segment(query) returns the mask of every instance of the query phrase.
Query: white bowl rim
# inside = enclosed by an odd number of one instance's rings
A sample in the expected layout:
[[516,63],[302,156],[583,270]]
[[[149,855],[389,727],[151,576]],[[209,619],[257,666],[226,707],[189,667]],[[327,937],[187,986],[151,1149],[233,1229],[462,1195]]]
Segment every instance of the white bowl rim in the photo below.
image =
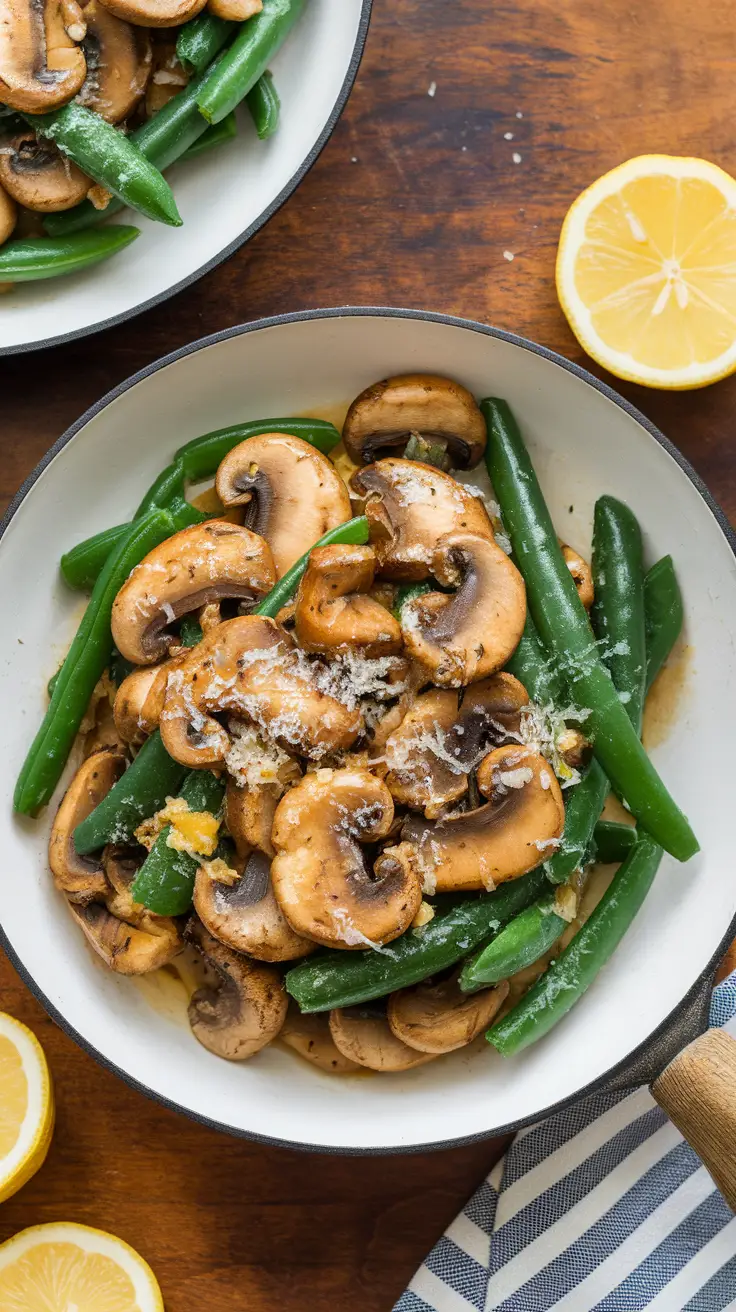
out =
[[[322,131],[309,153],[279,193],[248,227],[218,253],[190,274],[157,295],[113,316],[95,322],[69,332],[29,342],[0,347],[0,357],[29,353],[57,346],[105,331],[161,304],[193,284],[224,262],[261,229],[271,219],[293,194],[316,162],[334,132],[352,91],[364,54],[371,17],[373,0],[361,0],[361,13],[352,54],[340,92]],[[105,400],[113,398],[112,391]],[[141,372],[136,378],[145,376]]]
[[[104,1055],[71,1025],[39,987],[0,927],[0,945],[22,980],[60,1029],[104,1068],[153,1101],[201,1125],[241,1139],[302,1151],[341,1156],[381,1156],[423,1153],[459,1147],[512,1133],[530,1124],[538,1123],[595,1093],[627,1087],[626,1073],[632,1069],[632,1087],[646,1079],[646,1055],[682,1018],[686,1029],[726,950],[736,936],[736,918],[734,914],[710,960],[676,1006],[629,1054],[576,1092],[523,1119],[469,1135],[410,1145],[362,1148],[308,1144],[235,1127],[195,1111],[155,1091]],[[207,335],[147,365],[99,399],[57,439],[23,483],[0,520],[0,542],[22,502],[51,461],[83,427],[119,397],[156,372],[199,351],[235,337],[281,325],[325,319],[371,317],[426,321],[473,331],[516,346],[555,365],[592,387],[631,417],[670,455],[703,498],[736,558],[736,532],[694,468],[674,444],[636,407],[588,370],[547,348],[517,334],[469,319],[437,312],[386,306],[347,306],[302,310],[256,320]],[[697,1034],[687,1034],[687,1042]]]

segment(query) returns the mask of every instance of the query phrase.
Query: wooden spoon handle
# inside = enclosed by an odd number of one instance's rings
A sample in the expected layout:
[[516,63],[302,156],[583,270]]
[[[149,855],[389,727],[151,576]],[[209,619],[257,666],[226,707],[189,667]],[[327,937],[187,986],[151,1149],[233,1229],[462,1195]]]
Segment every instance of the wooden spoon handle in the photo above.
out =
[[653,1096],[699,1156],[715,1181],[732,1210],[736,1211],[736,1041],[722,1030],[713,1029],[700,1036],[675,1057],[651,1086]]

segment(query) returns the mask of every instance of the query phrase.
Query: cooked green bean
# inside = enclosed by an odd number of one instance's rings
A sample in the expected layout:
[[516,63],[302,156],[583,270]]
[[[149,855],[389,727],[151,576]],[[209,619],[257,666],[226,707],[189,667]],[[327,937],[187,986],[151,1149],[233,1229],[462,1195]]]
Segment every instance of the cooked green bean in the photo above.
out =
[[112,649],[111,615],[114,598],[132,570],[146,554],[170,535],[173,527],[171,517],[166,511],[155,509],[130,527],[126,536],[108,559],[98,579],[83,618],[56,680],[50,704],[20,773],[14,793],[14,809],[21,813],[35,815],[49,800],[60,778],[96,684],[109,663]]
[[495,399],[482,401],[489,437],[485,459],[515,553],[526,582],[528,604],[544,644],[556,660],[576,702],[588,711],[585,728],[591,733],[595,755],[635,818],[678,860],[688,860],[699,848],[690,825],[667,791],[646,753],[602,662],[574,582],[564,560],[548,510],[519,430],[506,403]]
[[565,797],[565,817],[563,833],[559,848],[545,863],[545,869],[549,880],[555,884],[565,883],[576,869],[581,869],[588,857],[592,835],[610,790],[610,782],[599,761],[592,759],[581,781],[569,790]]
[[190,146],[182,157],[183,160],[189,160],[220,146],[234,139],[237,135],[237,121],[234,111],[219,123],[210,127]]
[[201,626],[193,614],[189,613],[184,615],[182,618],[179,631],[179,640],[182,645],[188,647],[192,647],[198,644],[203,638],[203,632]]
[[593,832],[593,840],[595,856],[595,861],[599,863],[619,863],[625,860],[637,840],[637,831],[631,826],[613,821],[599,821],[596,825]]
[[213,476],[224,457],[239,443],[249,438],[273,432],[301,438],[323,454],[328,455],[340,441],[340,433],[333,424],[327,421],[313,418],[273,418],[246,422],[217,430],[191,440],[177,450],[174,457],[181,459],[186,480],[192,482]]
[[430,590],[430,582],[419,582],[400,585],[397,589],[394,606],[392,608],[392,613],[395,619],[400,623],[404,605],[416,597],[421,596]]
[[217,123],[236,107],[246,96],[266,70],[304,8],[305,0],[263,0],[263,9],[242,25],[216,68],[212,70],[197,96],[200,112],[208,123]]
[[141,234],[138,228],[126,225],[114,225],[97,232],[79,233],[63,238],[42,237],[7,241],[0,249],[0,282],[24,282],[58,277],[73,274],[111,257],[132,243]]
[[500,930],[488,945],[465,963],[459,978],[460,988],[465,992],[472,992],[508,978],[536,962],[551,949],[568,926],[568,921],[555,913],[555,894],[550,891],[522,911]]
[[186,768],[171,758],[163,746],[160,733],[157,729],[144,743],[132,763],[95,809],[74,830],[74,846],[80,855],[86,855],[99,850],[109,843],[126,844],[133,840],[135,831],[143,820],[149,819],[164,806],[167,797],[176,795],[188,773]]
[[369,539],[368,518],[361,516],[352,519],[329,531],[321,538],[293,565],[252,613],[263,616],[274,617],[283,606],[292,598],[307,567],[311,550],[336,543],[365,544]]
[[521,639],[514,653],[504,668],[521,682],[532,700],[542,707],[561,707],[564,703],[563,682],[552,660],[542,642],[531,615],[527,613],[525,624]]
[[602,496],[595,504],[592,561],[595,597],[591,613],[592,626],[601,646],[601,656],[611,675],[614,685],[636,731],[640,735],[644,699],[647,658],[644,607],[644,581],[642,537],[638,521],[628,506],[611,496]]
[[[74,547],[60,558],[60,566],[63,577],[68,585],[78,590],[87,590],[92,588],[111,551],[124,537],[130,525],[125,524],[104,530]],[[183,498],[175,496],[165,507],[171,516],[174,531],[205,521],[209,516],[200,512]],[[135,518],[140,518],[144,512],[139,508]],[[155,508],[155,502],[150,502],[150,508]]]
[[270,137],[277,131],[280,120],[281,102],[270,71],[266,70],[245,97],[245,101],[253,120],[259,140],[264,140]]
[[644,578],[644,601],[647,642],[647,659],[646,686],[648,690],[668,657],[681,632],[684,616],[683,603],[671,556],[667,555],[655,563]]
[[[171,825],[166,825],[159,835],[135,878],[131,890],[134,899],[159,915],[172,916],[184,914],[191,908],[194,883],[200,862],[187,853],[170,846],[168,840],[172,830]],[[192,771],[187,777],[179,793],[191,812],[209,812],[217,817],[221,809],[225,788],[225,782],[208,770]]]
[[207,11],[203,11],[181,27],[177,35],[176,52],[179,62],[189,76],[201,74],[206,70],[237,28],[237,22],[222,19]]

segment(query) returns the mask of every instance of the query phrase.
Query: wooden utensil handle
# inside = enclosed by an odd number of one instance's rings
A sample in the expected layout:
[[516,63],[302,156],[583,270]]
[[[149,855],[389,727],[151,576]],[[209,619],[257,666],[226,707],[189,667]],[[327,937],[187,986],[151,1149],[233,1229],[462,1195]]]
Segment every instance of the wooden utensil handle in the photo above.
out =
[[651,1086],[653,1096],[699,1156],[715,1181],[732,1210],[736,1211],[736,1041],[722,1030],[713,1029],[697,1038],[675,1057]]

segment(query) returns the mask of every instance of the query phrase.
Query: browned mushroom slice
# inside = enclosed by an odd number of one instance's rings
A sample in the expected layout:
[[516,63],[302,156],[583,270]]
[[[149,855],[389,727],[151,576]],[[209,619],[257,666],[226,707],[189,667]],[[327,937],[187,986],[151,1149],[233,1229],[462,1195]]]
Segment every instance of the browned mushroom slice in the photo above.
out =
[[84,9],[87,32],[83,44],[87,67],[87,75],[77,98],[78,102],[98,114],[107,121],[115,124],[127,118],[145,93],[152,67],[152,51],[150,35],[145,29],[133,26],[117,17],[98,0],[89,0]]
[[402,450],[413,434],[440,440],[445,443],[456,467],[470,468],[481,460],[486,444],[486,427],[477,403],[470,392],[459,383],[435,375],[407,374],[381,381],[368,388],[353,401],[345,420],[342,436],[346,451],[357,464],[368,464],[384,452]]
[[295,1003],[289,1006],[286,1020],[279,1036],[281,1041],[315,1067],[330,1074],[339,1075],[353,1073],[362,1069],[356,1062],[349,1059],[337,1048],[331,1034],[328,1015],[324,1013],[302,1015]]
[[82,857],[76,851],[73,840],[74,829],[94,810],[121,776],[125,767],[125,758],[119,753],[105,749],[89,757],[77,771],[61,803],[52,827],[49,844],[49,862],[56,886],[73,902],[83,904],[106,897],[109,886],[102,864],[94,858]]
[[441,539],[433,556],[432,571],[442,585],[455,586],[456,591],[450,595],[432,592],[406,602],[402,609],[402,630],[407,650],[432,673],[433,681],[442,687],[458,687],[480,680],[499,669],[516,649],[523,630],[526,616],[526,596],[524,582],[515,565],[496,543],[465,532],[456,532]]
[[296,635],[300,647],[307,652],[328,654],[347,649],[357,650],[367,657],[396,654],[402,647],[401,627],[396,620],[380,602],[367,595],[373,583],[376,556],[370,547],[335,544],[313,550],[298,590],[295,614]]
[[365,768],[322,770],[307,775],[283,797],[277,808],[271,837],[277,854],[270,867],[275,893],[283,913],[296,932],[317,942],[345,950],[390,942],[408,929],[421,903],[421,884],[404,844],[384,849],[370,874],[361,845],[387,837],[393,821],[393,802],[386,786]]
[[388,1000],[388,1023],[393,1034],[406,1045],[421,1052],[439,1055],[467,1046],[489,1025],[508,995],[509,985],[505,980],[494,988],[480,991],[469,995],[460,991],[456,976],[436,983],[423,983],[393,994]]
[[105,7],[118,17],[132,24],[153,28],[162,28],[179,26],[194,17],[204,8],[206,0],[104,0]]
[[194,907],[202,922],[212,935],[227,946],[261,961],[274,962],[294,960],[312,953],[316,945],[295,933],[283,915],[275,897],[270,877],[271,858],[256,850],[246,859],[242,875],[232,884],[222,883],[212,878],[206,867],[200,868],[196,876],[194,892]]
[[403,581],[421,581],[429,577],[438,539],[451,532],[464,531],[494,541],[493,529],[483,502],[450,476],[422,463],[398,459],[383,459],[352,475],[351,486],[357,495],[366,500],[365,513],[369,521],[371,543],[376,555],[379,573],[387,578]]
[[425,887],[440,891],[491,890],[503,881],[521,876],[537,866],[555,852],[564,824],[564,806],[558,782],[551,767],[539,754],[524,746],[505,746],[494,750],[482,762],[477,772],[478,788],[490,800],[484,806],[461,814],[443,818],[434,823],[411,816],[403,827],[403,839],[413,848],[415,860],[425,879]]
[[253,602],[270,590],[275,581],[271,552],[264,540],[247,529],[222,520],[213,520],[180,531],[152,550],[134,570],[116,596],[112,613],[112,632],[115,643],[122,655],[135,664],[151,665],[164,658],[175,639],[166,627],[186,614],[214,601],[231,598]]
[[406,1044],[392,1032],[386,1016],[379,1009],[353,1007],[331,1010],[329,1022],[331,1035],[335,1045],[342,1054],[357,1065],[385,1073],[395,1073],[409,1070],[433,1060],[433,1056],[427,1053],[420,1052]]
[[263,0],[208,0],[208,6],[209,12],[220,18],[229,21],[242,22],[263,10]]
[[167,964],[182,950],[183,942],[174,922],[167,918],[150,916],[145,920],[145,928],[138,928],[112,914],[106,906],[94,903],[84,906],[74,906],[70,903],[70,910],[91,946],[113,972],[125,975],[135,975],[147,973]]
[[183,656],[179,655],[159,665],[143,667],[135,670],[122,681],[117,691],[114,704],[114,718],[117,731],[125,742],[140,745],[158,727],[164,705],[169,676],[181,664]]
[[249,438],[234,448],[219,465],[216,482],[217,493],[224,507],[245,506],[245,524],[266,539],[272,551],[277,577],[281,576],[329,530],[348,520],[351,514],[349,495],[343,481],[330,461],[312,446],[298,438],[276,433]]
[[203,986],[193,994],[189,1006],[189,1021],[194,1035],[203,1046],[216,1055],[232,1061],[244,1060],[254,1055],[278,1036],[285,1020],[288,1002],[278,971],[272,967],[255,963],[227,948],[211,936],[198,921],[192,920],[187,928],[187,938],[199,952],[216,977],[216,984]]
[[245,856],[253,847],[271,857],[276,853],[271,841],[272,826],[276,810],[283,789],[279,784],[265,785],[254,788],[238,786],[233,779],[228,779],[225,800],[225,817],[228,830],[239,852]]
[[90,179],[74,164],[64,158],[51,142],[39,141],[32,130],[11,137],[4,145],[0,157],[0,183],[17,202],[29,209],[40,212],[57,212],[71,208],[84,199],[91,184]]
[[569,570],[575,582],[580,600],[586,610],[590,609],[594,600],[594,588],[591,568],[589,563],[576,551],[566,544],[562,544],[562,553]]
[[225,762],[230,748],[229,734],[213,716],[224,711],[237,716],[247,715],[264,733],[268,740],[281,744],[285,750],[314,758],[350,747],[361,729],[361,715],[316,687],[312,671],[287,634],[271,619],[248,616],[225,622],[203,639],[170,677],[160,727],[165,748],[177,760],[192,768],[207,768]]
[[17,218],[17,211],[15,202],[9,194],[0,186],[0,246],[6,242],[10,237],[15,229]]
[[0,25],[4,34],[0,52],[0,101],[21,112],[36,113],[47,112],[68,102],[79,90],[85,78],[86,68],[84,54],[75,40],[84,37],[84,24],[69,23],[69,8],[67,0],[0,0]]

